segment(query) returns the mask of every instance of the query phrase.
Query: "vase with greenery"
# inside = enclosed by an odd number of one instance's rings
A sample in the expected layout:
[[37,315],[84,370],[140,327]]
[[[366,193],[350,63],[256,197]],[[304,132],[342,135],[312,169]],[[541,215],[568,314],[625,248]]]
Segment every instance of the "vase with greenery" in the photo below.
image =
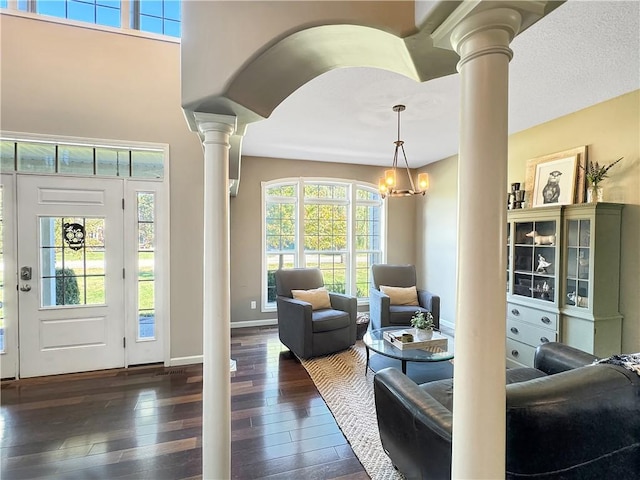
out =
[[607,173],[609,169],[621,161],[623,157],[622,157],[607,165],[601,165],[597,162],[591,162],[585,167],[579,166],[585,170],[585,175],[588,182],[587,198],[587,202],[591,203],[594,202],[599,202],[603,201],[603,189],[600,184],[604,179],[608,177]]
[[425,312],[421,311],[416,311],[412,317],[410,321],[412,326],[415,330],[414,337],[416,341],[420,341],[427,340],[431,339],[433,333],[433,329],[435,325],[433,320],[433,316],[430,311]]

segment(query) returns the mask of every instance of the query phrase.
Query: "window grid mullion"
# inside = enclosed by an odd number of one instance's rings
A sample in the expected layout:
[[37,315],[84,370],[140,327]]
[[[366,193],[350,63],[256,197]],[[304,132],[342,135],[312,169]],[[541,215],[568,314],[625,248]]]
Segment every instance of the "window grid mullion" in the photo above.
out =
[[350,208],[349,211],[347,229],[348,227],[349,235],[347,248],[350,252],[349,261],[350,266],[349,270],[350,274],[349,281],[349,289],[357,298],[357,258],[356,227],[357,214],[356,216],[358,203],[357,198],[357,186],[355,183],[351,183],[349,191]]
[[295,263],[297,267],[306,267],[306,260],[304,256],[304,239],[305,241],[304,232],[305,217],[304,186],[304,181],[300,178],[297,183],[297,193],[296,200],[297,198],[296,233],[296,250]]

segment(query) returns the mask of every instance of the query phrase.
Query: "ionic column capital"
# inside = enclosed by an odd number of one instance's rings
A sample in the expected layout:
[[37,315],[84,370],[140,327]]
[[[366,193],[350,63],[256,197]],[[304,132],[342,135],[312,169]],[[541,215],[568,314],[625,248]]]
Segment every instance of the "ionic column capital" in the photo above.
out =
[[503,53],[511,58],[512,54],[508,46],[518,32],[532,24],[543,16],[546,2],[529,0],[517,1],[507,0],[503,1],[480,0],[476,1],[463,2],[431,35],[435,46],[446,49],[455,50],[461,57],[461,64],[465,63],[472,58],[492,53]]
[[194,112],[193,114],[199,133],[206,137],[207,133],[212,132],[216,132],[224,134],[228,136],[232,134],[236,131],[237,124],[237,120],[236,116],[230,115],[215,114],[198,112]]

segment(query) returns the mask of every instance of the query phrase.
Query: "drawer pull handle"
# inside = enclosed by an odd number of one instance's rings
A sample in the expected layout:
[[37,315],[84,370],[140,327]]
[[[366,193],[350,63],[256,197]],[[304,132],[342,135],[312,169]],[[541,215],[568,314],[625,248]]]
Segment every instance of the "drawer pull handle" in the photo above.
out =
[[540,340],[542,343],[548,343],[549,341],[550,340],[546,337],[541,337]]
[[512,356],[517,358],[519,356],[519,352],[515,349],[511,351]]
[[514,309],[511,310],[511,313],[515,316],[519,316],[520,314],[519,310],[514,308]]
[[541,321],[546,324],[550,324],[551,322],[551,320],[547,317],[545,316],[541,318]]
[[517,334],[519,333],[519,330],[515,327],[511,327],[510,330],[512,333]]

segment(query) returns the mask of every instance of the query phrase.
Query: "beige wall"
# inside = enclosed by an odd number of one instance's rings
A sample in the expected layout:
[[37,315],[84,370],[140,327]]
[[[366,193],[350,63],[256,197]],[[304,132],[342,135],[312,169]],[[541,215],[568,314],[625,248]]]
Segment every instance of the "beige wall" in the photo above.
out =
[[[307,177],[334,178],[356,180],[377,185],[378,178],[383,175],[384,168],[378,167],[333,163],[250,157],[242,157],[242,179],[237,197],[231,197],[231,321],[263,320],[276,318],[276,312],[261,312],[259,308],[261,301],[261,284],[262,250],[261,236],[262,220],[261,197],[261,182],[282,178]],[[389,263],[415,263],[415,212],[416,198],[402,198],[389,201],[388,218],[388,237],[389,251],[387,259]],[[258,309],[250,310],[251,300],[257,301]]]
[[[601,163],[608,163],[622,156],[624,160],[610,170],[610,177],[602,184],[605,188],[605,201],[624,203],[621,246],[622,252],[620,303],[620,311],[624,316],[622,345],[625,352],[636,352],[640,349],[640,232],[640,127],[640,91],[636,91],[611,100],[512,135],[509,140],[509,160],[508,183],[524,182],[527,159],[564,150],[587,144],[589,159]],[[448,275],[442,276],[433,266],[441,265],[443,256],[449,259],[454,259],[456,239],[451,234],[452,223],[446,220],[456,216],[457,205],[455,192],[447,188],[457,188],[454,179],[457,174],[457,156],[427,166],[424,170],[430,172],[432,185],[429,195],[429,200],[424,210],[418,210],[418,223],[422,222],[422,236],[425,240],[418,255],[419,268],[429,285],[436,284],[435,290],[443,296],[443,317],[449,321],[455,317],[455,307],[450,305],[448,299],[454,300],[456,288],[455,279]],[[437,235],[432,229],[441,229],[439,222],[447,226],[443,234],[450,240],[450,245],[434,241],[433,237]],[[441,181],[448,187],[443,190],[437,185]]]
[[416,239],[417,251],[416,255],[418,282],[425,288],[441,296],[441,321],[446,324],[450,323],[452,328],[455,321],[457,257],[457,157],[453,157],[430,165],[420,170],[429,172],[430,184],[425,201],[418,203],[416,222],[417,226]]
[[[171,357],[178,357],[202,354],[202,220],[203,214],[202,151],[198,136],[188,131],[180,105],[179,44],[7,15],[1,15],[1,128],[7,131],[92,138],[167,143],[170,147],[171,236],[174,241],[171,256]],[[185,236],[194,240],[186,249],[182,240]]]

